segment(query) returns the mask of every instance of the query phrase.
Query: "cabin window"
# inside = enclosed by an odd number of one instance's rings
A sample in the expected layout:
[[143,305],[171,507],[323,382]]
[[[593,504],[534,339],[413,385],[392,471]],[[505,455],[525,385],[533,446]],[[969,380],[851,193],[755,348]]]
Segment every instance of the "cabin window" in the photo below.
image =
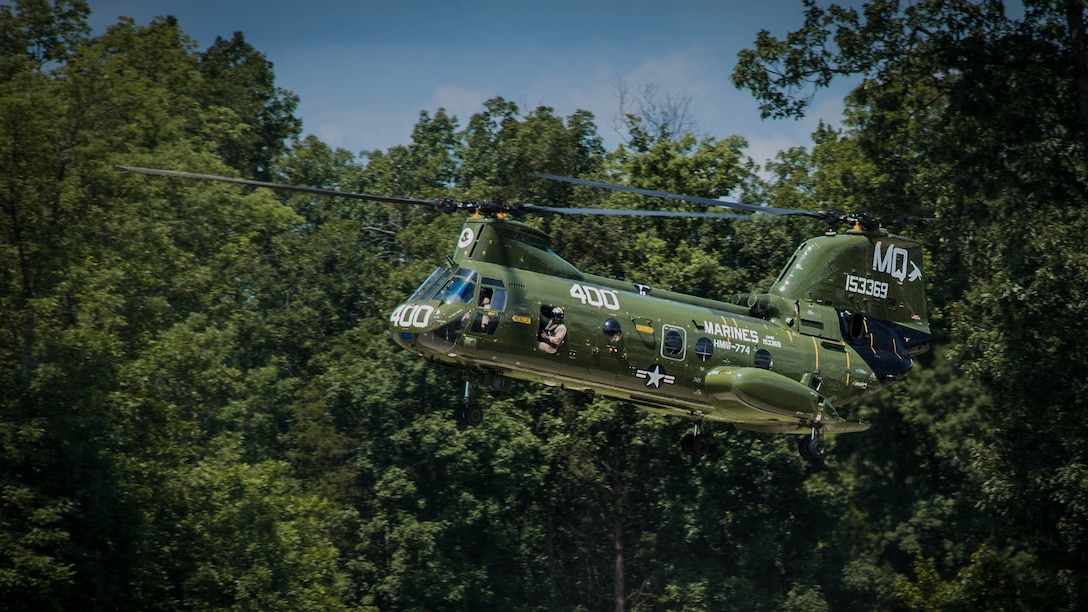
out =
[[506,301],[506,291],[501,280],[483,277],[481,281],[481,286],[476,305],[478,307],[470,331],[476,333],[491,335],[495,333],[501,321],[501,315],[497,314],[505,309]]
[[695,347],[695,352],[699,359],[705,362],[710,360],[713,356],[714,348],[713,341],[706,337],[702,337],[697,340]]
[[771,370],[773,365],[773,358],[770,352],[765,349],[760,349],[756,351],[754,359],[754,365],[759,368]]
[[682,359],[685,348],[686,338],[686,329],[664,325],[663,330],[662,355],[672,359]]
[[496,331],[501,321],[501,316],[492,312],[478,311],[475,316],[470,331],[474,333],[480,333],[489,335],[493,335]]

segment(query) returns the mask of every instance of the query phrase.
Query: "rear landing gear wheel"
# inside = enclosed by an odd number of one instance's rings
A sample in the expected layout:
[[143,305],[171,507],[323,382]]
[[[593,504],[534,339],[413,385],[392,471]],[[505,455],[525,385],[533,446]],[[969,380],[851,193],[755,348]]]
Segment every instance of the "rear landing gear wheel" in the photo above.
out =
[[710,443],[709,437],[705,434],[696,434],[688,433],[682,438],[681,445],[682,451],[687,455],[695,457],[700,457],[706,454],[709,449]]
[[802,437],[798,443],[798,450],[802,457],[811,460],[819,460],[824,457],[826,450],[826,444],[823,438],[809,434]]

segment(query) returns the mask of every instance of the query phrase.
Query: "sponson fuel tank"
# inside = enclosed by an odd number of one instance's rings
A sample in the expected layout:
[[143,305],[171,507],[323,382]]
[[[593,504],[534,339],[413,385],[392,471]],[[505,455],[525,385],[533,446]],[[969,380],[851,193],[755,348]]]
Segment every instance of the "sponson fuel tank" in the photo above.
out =
[[814,415],[823,399],[815,390],[799,382],[765,369],[750,367],[717,367],[708,372],[705,381],[705,389],[713,404],[722,408],[729,408],[737,403],[769,413],[792,417],[799,413]]

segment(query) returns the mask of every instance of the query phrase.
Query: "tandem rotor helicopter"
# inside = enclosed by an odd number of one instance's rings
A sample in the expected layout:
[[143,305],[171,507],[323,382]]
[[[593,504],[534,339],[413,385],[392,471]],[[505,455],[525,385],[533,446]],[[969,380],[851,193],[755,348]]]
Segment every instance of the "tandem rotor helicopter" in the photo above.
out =
[[871,425],[842,419],[837,409],[880,391],[909,373],[914,357],[928,350],[930,337],[920,243],[891,234],[868,216],[794,210],[734,203],[580,179],[540,174],[535,177],[757,213],[809,217],[851,227],[841,234],[833,230],[800,244],[767,293],[738,293],[727,303],[581,272],[550,249],[549,235],[510,216],[525,213],[731,218],[745,215],[697,212],[563,208],[499,202],[460,202],[389,197],[157,169],[122,167],[141,174],[216,181],[399,204],[423,205],[447,212],[469,213],[451,255],[387,318],[395,343],[427,360],[457,367],[467,372],[463,400],[455,415],[464,426],[478,425],[484,412],[472,399],[472,389],[506,390],[515,379],[595,393],[653,411],[694,420],[695,426],[681,441],[683,452],[697,457],[707,452],[710,440],[703,428],[705,421],[725,422],[754,432],[799,434],[798,451],[807,459],[821,459],[826,449],[823,432],[863,432]]

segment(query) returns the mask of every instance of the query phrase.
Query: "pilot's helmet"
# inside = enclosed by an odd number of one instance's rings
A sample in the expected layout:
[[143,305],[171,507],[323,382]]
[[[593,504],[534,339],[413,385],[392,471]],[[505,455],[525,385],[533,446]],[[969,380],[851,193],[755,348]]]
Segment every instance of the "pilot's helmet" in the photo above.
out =
[[564,310],[560,307],[555,307],[552,311],[552,319],[557,322],[562,322],[564,317]]
[[604,333],[610,336],[614,336],[622,331],[621,325],[619,321],[613,318],[610,318],[605,321],[603,325],[603,329]]

